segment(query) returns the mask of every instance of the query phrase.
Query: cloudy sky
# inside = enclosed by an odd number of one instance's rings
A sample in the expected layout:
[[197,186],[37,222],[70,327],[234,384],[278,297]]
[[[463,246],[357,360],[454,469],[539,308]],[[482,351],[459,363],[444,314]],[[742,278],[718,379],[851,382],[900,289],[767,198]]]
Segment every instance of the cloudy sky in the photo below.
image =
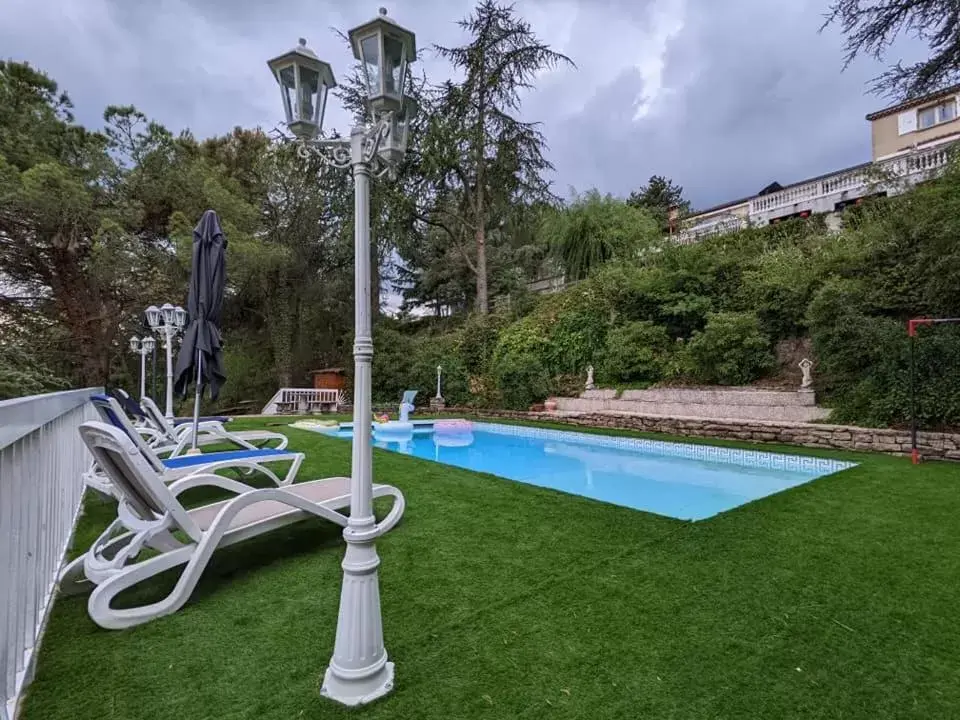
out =
[[[624,196],[654,174],[664,174],[683,186],[695,208],[754,193],[775,179],[783,184],[869,160],[870,136],[865,114],[889,103],[866,93],[866,83],[883,69],[867,59],[842,72],[842,39],[835,28],[817,34],[828,0],[518,0],[516,6],[542,39],[572,58],[579,67],[545,74],[524,102],[524,117],[543,122],[559,194],[592,188]],[[28,61],[52,75],[71,96],[81,123],[99,126],[105,105],[132,103],[173,130],[190,127],[198,137],[227,132],[235,125],[271,128],[280,120],[279,98],[264,61],[294,45],[300,35],[337,69],[347,69],[352,59],[330,28],[347,29],[375,15],[378,5],[341,0],[0,0],[0,57]],[[471,10],[471,0],[393,0],[388,7],[391,17],[416,32],[420,47],[457,44],[463,37],[455,22]],[[450,70],[428,51],[421,54],[423,68],[432,80],[448,78]],[[915,59],[923,50],[910,40],[897,46],[892,59]],[[330,117],[334,126],[346,128],[347,116],[336,110]]]

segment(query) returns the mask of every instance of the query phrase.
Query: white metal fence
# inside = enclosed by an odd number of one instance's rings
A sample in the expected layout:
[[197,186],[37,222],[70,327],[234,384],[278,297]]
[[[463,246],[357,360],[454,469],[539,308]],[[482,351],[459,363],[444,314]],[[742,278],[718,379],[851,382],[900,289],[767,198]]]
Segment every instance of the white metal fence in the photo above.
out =
[[301,413],[328,412],[336,412],[343,403],[343,395],[341,390],[332,389],[295,388],[280,388],[262,410],[262,415],[279,415]]
[[77,431],[81,422],[97,418],[88,396],[98,389],[85,389],[0,401],[0,720],[14,720],[20,695],[31,679],[39,645],[55,592],[57,578],[80,509],[84,486],[80,476],[91,459]]

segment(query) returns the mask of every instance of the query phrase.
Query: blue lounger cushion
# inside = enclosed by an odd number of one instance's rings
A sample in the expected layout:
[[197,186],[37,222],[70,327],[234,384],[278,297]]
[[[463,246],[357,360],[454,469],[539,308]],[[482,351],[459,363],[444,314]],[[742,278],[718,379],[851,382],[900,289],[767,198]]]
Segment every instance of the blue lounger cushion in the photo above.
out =
[[284,455],[290,455],[290,451],[271,449],[261,450],[243,450],[181,456],[162,460],[164,466],[171,469],[178,469],[211,463],[225,461],[248,460],[267,459],[271,456]]

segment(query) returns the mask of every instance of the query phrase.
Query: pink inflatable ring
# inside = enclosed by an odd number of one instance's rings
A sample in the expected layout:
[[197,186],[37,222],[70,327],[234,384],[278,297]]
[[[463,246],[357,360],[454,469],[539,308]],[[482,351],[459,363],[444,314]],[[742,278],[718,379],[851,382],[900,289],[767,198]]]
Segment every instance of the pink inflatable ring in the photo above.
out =
[[465,420],[442,420],[434,423],[433,429],[435,434],[459,434],[472,432],[473,428],[472,422]]

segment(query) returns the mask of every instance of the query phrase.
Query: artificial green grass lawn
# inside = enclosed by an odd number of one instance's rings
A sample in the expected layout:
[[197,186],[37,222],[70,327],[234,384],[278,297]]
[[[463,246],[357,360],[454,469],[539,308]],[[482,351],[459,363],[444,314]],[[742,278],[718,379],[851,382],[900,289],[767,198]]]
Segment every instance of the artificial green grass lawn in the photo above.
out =
[[[343,546],[338,527],[312,520],[217,553],[188,605],[173,615],[127,631],[102,631],[86,616],[85,598],[61,598],[56,602],[22,718],[26,720],[105,718],[132,720],[280,719],[358,717],[450,720],[457,718],[805,718],[960,718],[960,467],[866,454],[816,452],[862,464],[695,524],[677,521],[375,449],[375,479],[400,486],[409,502],[402,523],[378,543],[385,641],[398,675],[393,694],[353,713],[318,696],[319,683],[333,648]],[[350,442],[287,428],[292,447],[307,452],[300,479],[349,473]],[[113,506],[90,500],[75,543],[81,551],[113,516]],[[157,598],[173,581],[165,577],[142,594]]]

